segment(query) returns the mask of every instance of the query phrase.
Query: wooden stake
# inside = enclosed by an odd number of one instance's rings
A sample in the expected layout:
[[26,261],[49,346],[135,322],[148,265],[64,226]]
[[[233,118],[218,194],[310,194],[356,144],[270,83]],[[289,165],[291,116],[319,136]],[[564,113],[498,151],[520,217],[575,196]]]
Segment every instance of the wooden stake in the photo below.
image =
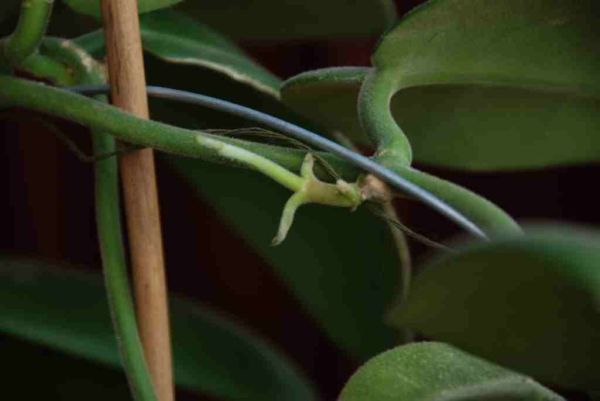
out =
[[[170,335],[166,285],[160,219],[153,153],[151,148],[124,154],[120,159],[120,166],[123,188],[132,266],[138,324],[141,338],[158,400],[163,401],[172,401],[174,397]],[[148,118],[149,113],[137,6],[137,0],[101,0],[112,101],[117,106],[138,116]]]

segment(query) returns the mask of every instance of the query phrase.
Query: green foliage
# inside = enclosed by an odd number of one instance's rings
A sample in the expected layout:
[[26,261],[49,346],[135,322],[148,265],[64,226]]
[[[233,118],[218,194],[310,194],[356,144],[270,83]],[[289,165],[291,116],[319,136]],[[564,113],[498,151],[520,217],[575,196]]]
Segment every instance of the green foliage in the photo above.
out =
[[408,300],[390,315],[396,325],[415,329],[432,338],[454,344],[468,351],[523,372],[539,379],[567,387],[598,391],[600,387],[598,379],[600,355],[600,237],[599,233],[571,227],[558,227],[533,230],[525,237],[498,240],[493,242],[466,247],[460,253],[441,258],[426,266],[415,279]]
[[[394,283],[399,283],[399,269],[392,243],[383,222],[363,211],[349,217],[345,211],[315,211],[312,218],[306,217],[303,209],[290,237],[278,250],[270,247],[270,240],[275,232],[285,199],[285,192],[251,173],[217,167],[198,161],[171,158],[178,171],[229,221],[247,238],[285,280],[295,294],[338,344],[356,357],[367,358],[394,344],[393,332],[383,324],[383,312],[392,300],[397,289]],[[150,71],[150,79],[172,80],[163,84],[173,86],[189,77],[188,88],[198,85],[205,91],[207,86],[214,86],[215,80],[202,71],[181,68],[186,65],[202,63],[217,72],[230,68],[225,58],[217,59],[212,56],[217,52],[186,53],[191,47],[216,49],[220,53],[238,54],[229,50],[232,45],[220,36],[204,31],[200,25],[186,25],[188,41],[170,41],[167,48],[157,47],[161,53],[149,51],[170,62],[171,53],[186,54],[176,71],[164,65],[153,64],[161,73],[155,68]],[[141,16],[142,35],[146,51],[155,44],[156,32],[170,31],[181,22],[175,13],[162,11]],[[197,126],[217,119],[209,117],[191,118],[170,106],[161,105],[154,114],[172,121]],[[76,42],[93,53],[101,48],[101,32],[79,38]],[[343,236],[338,229],[335,236],[327,235],[331,227],[337,225],[340,217],[347,219],[350,229]],[[230,193],[231,188],[247,195],[244,206]],[[361,233],[373,233],[366,245],[360,246]],[[248,69],[242,66],[233,76],[249,75]],[[374,264],[383,277],[373,275],[368,268]],[[355,293],[369,294],[367,301],[356,298]],[[372,249],[375,256],[365,253],[360,249]],[[350,252],[347,248],[347,243],[355,243]],[[225,86],[217,81],[216,91]],[[339,294],[332,301],[328,294]],[[177,34],[162,35],[174,39]],[[355,271],[347,271],[346,266],[352,267]],[[274,84],[270,86],[274,90],[279,86]],[[299,258],[297,254],[303,254],[305,259]],[[312,241],[320,236],[320,242]]]
[[[401,90],[391,100],[391,109],[395,119],[409,139],[417,161],[442,166],[479,170],[534,168],[557,164],[581,163],[598,159],[600,143],[593,134],[600,126],[600,112],[598,96],[586,94],[587,88],[581,87],[571,94],[548,90],[537,92],[531,88],[520,88],[506,85],[456,84],[449,81],[447,83],[415,85]],[[302,73],[285,81],[281,89],[282,100],[295,110],[319,122],[331,132],[340,130],[356,143],[366,144],[370,142],[359,122],[356,104],[362,83],[371,69],[364,67],[336,67]]]
[[[368,142],[361,128],[356,111],[356,104],[360,86],[370,69],[362,67],[336,67],[302,73],[284,82],[281,89],[282,100],[295,110],[320,123],[331,133],[338,131],[343,133],[355,143],[364,144]],[[396,167],[395,172],[445,201],[483,228],[488,235],[493,235],[519,232],[518,226],[508,215],[495,205],[482,197],[460,186],[409,167]]]
[[[206,26],[201,24],[181,13],[171,10],[161,10],[140,16],[140,26],[144,50],[164,61],[191,66],[197,66],[216,71],[274,97],[279,97],[280,80],[246,55],[239,47],[217,32]],[[101,54],[104,50],[104,39],[102,31],[97,31],[79,38],[74,41],[92,54]],[[201,79],[202,74],[198,71],[196,79]]]
[[[96,275],[73,270],[58,269],[54,266],[36,261],[3,257],[0,261],[0,331],[116,368],[121,366],[112,329],[102,279]],[[311,400],[315,398],[313,391],[303,376],[279,353],[265,343],[236,324],[210,311],[180,299],[173,299],[171,303],[171,314],[176,382],[182,388],[234,400],[239,400],[251,398],[269,400]]]
[[559,401],[564,399],[543,387],[529,378],[502,368],[443,343],[425,342],[397,347],[370,360],[353,375],[342,391],[338,401],[396,401],[400,400],[421,401],[477,401],[481,400],[492,401]]
[[359,113],[371,136],[390,135],[383,130],[396,125],[387,111],[390,97],[396,92],[397,122],[404,133],[409,136],[417,160],[438,165],[479,170],[532,168],[597,160],[600,153],[600,140],[595,134],[600,128],[600,49],[596,45],[600,37],[600,19],[594,0],[532,0],[520,1],[470,0],[433,0],[404,17],[397,26],[383,37],[373,57],[374,71],[363,86],[360,98]]
[[[79,13],[100,18],[101,15],[100,0],[63,0],[68,6]],[[170,7],[182,1],[180,0],[138,0],[138,12],[141,14],[168,7]]]
[[244,40],[279,40],[307,38],[358,37],[368,35],[378,35],[391,26],[396,17],[394,2],[390,0],[305,0],[300,3],[294,0],[244,0],[230,1],[209,0],[205,1],[184,1],[177,8],[228,35]]
[[304,72],[288,79],[281,86],[281,100],[296,111],[321,124],[331,133],[337,131],[342,133],[355,143],[368,145],[369,141],[361,127],[358,118],[356,106],[360,87],[370,68],[364,67],[333,67],[323,69]]
[[[454,207],[496,240],[468,246],[431,262],[417,277],[407,297],[389,313],[389,321],[402,330],[414,330],[549,383],[599,393],[600,348],[600,235],[577,228],[559,227],[534,230],[523,237],[513,219],[490,202],[461,187],[410,167],[414,156],[417,161],[447,167],[487,171],[535,168],[600,160],[600,98],[600,18],[594,0],[432,0],[409,14],[383,36],[373,56],[373,67],[332,68],[304,73],[283,82],[250,58],[233,43],[208,27],[216,27],[242,40],[371,35],[386,29],[395,16],[391,0],[349,0],[307,1],[300,6],[292,1],[185,2],[178,6],[183,13],[170,10],[150,11],[173,5],[179,0],[140,0],[141,30],[150,82],[200,91],[284,116],[284,103],[330,132],[341,131],[355,143],[376,145],[375,160]],[[63,72],[71,83],[78,70],[51,52],[52,46],[75,53],[84,69],[94,64],[69,41],[43,40],[50,7],[43,1],[25,9],[29,15],[2,48],[11,50],[0,61],[2,102],[70,119],[129,141],[176,154],[205,158],[201,161],[168,156],[169,164],[262,256],[329,337],[353,357],[364,361],[397,343],[395,331],[384,322],[384,312],[403,286],[397,252],[385,224],[363,209],[355,212],[318,206],[303,207],[286,243],[274,249],[269,244],[289,192],[251,171],[225,168],[207,163],[223,161],[225,143],[237,145],[237,159],[270,176],[293,176],[307,151],[272,145],[282,139],[262,136],[263,144],[206,134],[145,120],[50,86],[8,76],[7,61],[27,74],[51,80],[50,66]],[[44,369],[65,371],[76,379],[121,366],[101,279],[94,275],[13,258],[1,258],[0,269],[0,331],[86,359],[73,364],[82,370],[73,372],[55,357],[40,362]],[[231,321],[181,299],[171,302],[176,381],[181,388],[225,399],[316,400],[311,384],[281,354]],[[420,343],[396,348],[371,359],[352,377],[340,396],[341,401],[431,400],[563,400],[530,379],[441,343]],[[235,128],[248,123],[207,112],[181,118],[188,109],[159,104],[152,116],[199,128]],[[101,30],[75,41],[98,57],[104,49]],[[75,11],[99,17],[99,1],[65,0]],[[356,180],[359,170],[326,154],[340,174]],[[82,380],[60,398],[102,386]],[[40,358],[18,342],[15,349],[34,363]],[[278,180],[294,191],[306,189],[296,179]],[[0,4],[0,21],[17,2]],[[51,379],[64,380],[53,371],[39,389],[45,389]],[[113,398],[112,391],[97,390],[92,396]],[[118,395],[125,383],[109,378]],[[119,195],[99,191],[110,200],[117,201]],[[125,287],[112,287],[112,293],[126,294]]]

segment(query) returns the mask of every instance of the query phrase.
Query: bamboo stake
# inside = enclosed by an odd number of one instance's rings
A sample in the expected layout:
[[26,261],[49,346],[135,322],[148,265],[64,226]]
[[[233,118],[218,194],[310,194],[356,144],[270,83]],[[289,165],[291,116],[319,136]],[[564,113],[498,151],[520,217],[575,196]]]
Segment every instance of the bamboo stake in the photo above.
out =
[[[172,370],[172,362],[166,285],[160,219],[153,153],[152,149],[144,149],[122,155],[120,159],[120,166],[123,188],[132,266],[138,325],[146,357],[158,400],[163,401],[172,401],[174,397]],[[148,118],[149,114],[137,6],[137,0],[101,0],[103,20],[107,51],[107,58],[112,100],[113,104],[139,117]]]

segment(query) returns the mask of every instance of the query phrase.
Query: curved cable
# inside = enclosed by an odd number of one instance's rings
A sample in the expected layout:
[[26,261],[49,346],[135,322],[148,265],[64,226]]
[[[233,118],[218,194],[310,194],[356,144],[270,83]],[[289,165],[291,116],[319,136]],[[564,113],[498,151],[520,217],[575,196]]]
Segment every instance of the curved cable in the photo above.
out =
[[[456,223],[471,234],[482,239],[487,239],[486,235],[476,224],[445,202],[386,168],[364,156],[346,148],[330,140],[303,128],[268,114],[250,108],[217,98],[181,90],[156,86],[147,86],[147,91],[150,96],[192,104],[238,116],[267,126],[273,129],[310,144],[318,148],[335,154],[362,169],[376,176],[398,190],[402,191],[416,198]],[[63,88],[74,92],[87,95],[95,95],[109,92],[109,85],[84,85]]]

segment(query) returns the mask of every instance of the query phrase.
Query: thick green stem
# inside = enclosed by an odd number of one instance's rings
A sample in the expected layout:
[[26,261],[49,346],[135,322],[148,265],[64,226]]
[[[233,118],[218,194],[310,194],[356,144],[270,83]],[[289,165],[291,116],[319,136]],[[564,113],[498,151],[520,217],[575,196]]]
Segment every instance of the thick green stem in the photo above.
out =
[[8,37],[4,43],[3,50],[4,56],[11,66],[18,66],[37,51],[39,45],[45,34],[46,29],[52,10],[53,0],[22,0],[21,13],[15,31]]
[[[137,401],[157,401],[149,371],[147,367],[141,342],[139,337],[134,309],[126,267],[126,260],[123,245],[120,216],[118,170],[116,157],[112,157],[96,162],[95,167],[96,220],[102,258],[105,282],[114,327],[117,335],[120,352],[124,367],[133,396]],[[98,132],[93,133],[94,152],[109,152],[115,150],[115,141],[112,136]]]
[[362,85],[358,102],[358,113],[361,125],[377,148],[375,159],[385,166],[390,168],[394,166],[409,166],[412,161],[412,149],[407,137],[396,123],[391,111],[391,100],[396,90],[397,82],[395,74],[385,73],[374,69],[367,76]]
[[195,138],[199,144],[205,147],[213,149],[219,155],[235,163],[239,163],[261,172],[274,180],[283,186],[295,192],[299,191],[302,187],[303,183],[303,178],[293,173],[270,160],[260,155],[230,144],[201,135]]
[[[153,148],[170,153],[199,158],[211,161],[224,161],[214,148],[200,145],[196,138],[200,136],[206,137],[234,145],[252,152],[257,153],[286,168],[297,171],[302,164],[306,151],[287,148],[202,133],[169,125],[154,121],[141,119],[114,107],[82,96],[42,84],[0,74],[0,101],[60,117],[109,133],[126,142]],[[348,180],[355,180],[360,171],[336,157],[328,154],[320,155],[330,164],[341,177]]]
[[458,185],[420,171],[410,167],[396,167],[393,171],[415,184],[425,189],[437,197],[451,205],[480,227],[488,236],[495,237],[502,235],[520,234],[522,231],[518,224],[505,212],[493,203],[469,190]]
[[[95,163],[96,220],[106,288],[113,323],[123,364],[134,399],[141,401],[157,401],[139,335],[133,302],[128,279],[120,218],[118,167],[116,157],[109,157]],[[64,41],[50,39],[45,41],[45,49],[51,55],[53,60],[58,60],[71,68],[74,82],[80,84],[96,84],[105,82],[100,66],[83,52]],[[100,154],[115,152],[116,144],[113,137],[98,130],[93,130],[94,152]],[[105,101],[105,97],[100,98]]]
[[[65,91],[37,83],[3,75],[0,75],[0,102],[32,109],[68,119],[107,132],[127,142],[156,148],[167,152],[201,158],[211,161],[219,161],[223,159],[214,148],[199,146],[196,138],[201,135],[232,144],[263,156],[285,168],[296,171],[300,169],[306,152],[292,149],[215,136],[175,127],[150,120],[142,120],[108,105]],[[503,232],[519,232],[518,226],[507,214],[487,200],[459,186],[406,167],[393,167],[397,174],[426,189],[447,202],[461,212],[472,218],[488,234]],[[348,181],[354,181],[360,173],[358,169],[336,157],[324,153],[322,157],[334,167],[338,174]]]
[[47,79],[58,85],[62,85],[66,86],[75,84],[72,73],[65,65],[51,58],[39,53],[36,53],[25,60],[20,64],[19,69],[24,71],[40,79]]

